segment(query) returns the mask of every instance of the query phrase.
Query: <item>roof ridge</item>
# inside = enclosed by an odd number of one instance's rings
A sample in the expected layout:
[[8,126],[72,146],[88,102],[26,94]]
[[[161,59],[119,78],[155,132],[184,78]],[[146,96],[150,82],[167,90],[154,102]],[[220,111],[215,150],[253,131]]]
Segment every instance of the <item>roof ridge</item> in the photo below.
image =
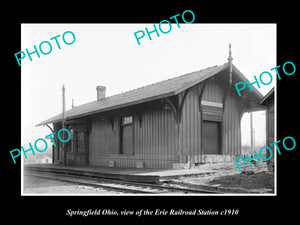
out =
[[[142,102],[141,100],[148,99],[145,101],[149,101],[149,99],[156,99],[162,95],[167,96],[165,95],[172,96],[177,93],[177,94],[185,88],[197,82],[201,82],[201,78],[206,79],[211,73],[212,75],[225,68],[224,66],[229,63],[224,63],[226,64],[211,66],[206,68],[183,74],[179,76],[171,77],[167,79],[133,89],[103,98],[103,99],[87,102],[83,104],[78,105],[66,111],[66,118],[73,118],[80,115],[87,115],[97,111],[104,111],[109,109],[116,108],[115,106],[122,107],[138,102]],[[52,122],[61,120],[61,113],[36,125],[37,126],[45,124]]]
[[219,65],[215,65],[202,69],[198,70],[184,74],[174,77],[173,77],[160,81],[150,84],[139,87],[116,94],[109,96],[99,100],[96,100],[88,102],[75,106],[72,108],[65,111],[70,111],[74,109],[76,107],[80,107],[85,105],[94,103],[99,102],[99,103],[103,101],[104,100],[120,95],[134,91],[144,88],[149,87],[156,84],[172,80],[177,79],[181,77],[182,77],[193,74],[194,73],[210,69],[214,67],[216,67]]
[[173,77],[160,81],[150,84],[146,85],[136,88],[129,90],[113,95],[109,96],[105,98],[103,99],[105,99],[119,95],[129,92],[133,91],[147,87],[160,83],[175,79],[179,78],[180,77],[186,76],[191,74],[194,73],[209,69],[215,67],[219,66],[217,65],[209,67],[208,67],[204,69],[198,70],[191,72],[181,75],[174,77]]

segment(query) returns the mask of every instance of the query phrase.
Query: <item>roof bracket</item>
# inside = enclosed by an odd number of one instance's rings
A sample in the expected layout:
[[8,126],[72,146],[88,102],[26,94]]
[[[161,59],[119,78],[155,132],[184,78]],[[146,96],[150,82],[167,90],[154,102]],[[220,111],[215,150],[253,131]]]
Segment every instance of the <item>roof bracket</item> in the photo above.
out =
[[244,109],[246,109],[248,105],[248,101],[245,101],[245,100],[241,102],[240,118],[240,121],[242,117],[246,110]]
[[200,113],[202,108],[201,107],[202,98],[203,94],[208,82],[209,82],[210,79],[206,79],[203,84],[198,97],[199,101],[199,109]]
[[137,107],[132,109],[134,113],[137,117],[139,122],[139,126],[141,129],[142,125],[142,116],[143,110],[141,106],[139,104]]
[[139,123],[139,127],[141,128],[142,124],[142,117],[141,113],[136,110],[134,110],[134,112],[138,119]]
[[178,112],[176,104],[168,97],[163,99],[166,101],[166,102],[171,108],[173,112],[176,122],[178,123]]
[[[181,119],[182,111],[185,100],[188,93],[191,89],[190,87],[189,89],[185,90],[183,96],[179,102],[179,105],[177,117],[177,122],[180,123],[181,123]],[[179,96],[178,97],[179,99]]]
[[53,134],[54,132],[54,131],[48,124],[44,124],[44,126],[46,126],[50,129]]
[[114,131],[114,121],[113,117],[108,117],[109,120],[111,125],[112,131]]
[[187,95],[190,89],[191,88],[184,90],[182,98],[180,100],[180,96],[178,94],[178,104],[174,103],[169,97],[165,98],[164,99],[171,108],[174,114],[174,115],[176,122],[177,123],[181,123],[181,118],[183,106]]
[[87,122],[88,134],[91,132],[92,128],[92,126],[91,121],[88,120]]
[[141,129],[142,123],[142,118],[140,113],[136,113],[137,116],[139,121],[139,126]]

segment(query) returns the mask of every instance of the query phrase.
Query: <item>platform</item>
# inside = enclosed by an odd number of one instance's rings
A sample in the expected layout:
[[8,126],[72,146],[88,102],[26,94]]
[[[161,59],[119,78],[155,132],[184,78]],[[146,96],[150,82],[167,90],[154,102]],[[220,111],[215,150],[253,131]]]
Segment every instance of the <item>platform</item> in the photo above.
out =
[[41,172],[46,172],[76,175],[94,177],[109,179],[129,181],[133,182],[152,183],[159,183],[159,182],[186,176],[197,176],[216,173],[215,172],[206,170],[204,171],[198,168],[188,169],[147,169],[125,168],[94,167],[91,166],[83,167],[66,166],[50,164],[24,164],[24,168],[25,170]]

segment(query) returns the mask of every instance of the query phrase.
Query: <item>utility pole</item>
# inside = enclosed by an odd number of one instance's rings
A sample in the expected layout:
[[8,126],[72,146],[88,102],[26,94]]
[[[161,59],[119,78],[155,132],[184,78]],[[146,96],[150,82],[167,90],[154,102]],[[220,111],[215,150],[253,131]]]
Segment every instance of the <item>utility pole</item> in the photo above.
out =
[[[63,84],[62,89],[62,128],[65,128],[65,87]],[[62,143],[63,160],[63,165],[66,166],[66,156],[65,145],[66,144]],[[65,140],[64,133],[63,131],[63,140]]]
[[250,134],[251,148],[250,147],[251,155],[254,151],[254,142],[253,127],[253,116],[251,111],[250,113]]

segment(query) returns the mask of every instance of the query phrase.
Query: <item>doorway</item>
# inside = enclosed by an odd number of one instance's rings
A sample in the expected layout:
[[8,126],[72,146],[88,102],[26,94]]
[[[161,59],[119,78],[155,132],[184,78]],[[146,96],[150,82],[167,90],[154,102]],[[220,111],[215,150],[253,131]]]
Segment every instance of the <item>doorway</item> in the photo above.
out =
[[221,122],[211,121],[203,121],[203,130],[202,128],[203,134],[203,153],[206,154],[221,154]]
[[133,116],[124,116],[126,117],[122,117],[121,121],[120,134],[120,149],[119,153],[122,154],[132,155],[134,153],[133,138],[134,140],[133,133]]

